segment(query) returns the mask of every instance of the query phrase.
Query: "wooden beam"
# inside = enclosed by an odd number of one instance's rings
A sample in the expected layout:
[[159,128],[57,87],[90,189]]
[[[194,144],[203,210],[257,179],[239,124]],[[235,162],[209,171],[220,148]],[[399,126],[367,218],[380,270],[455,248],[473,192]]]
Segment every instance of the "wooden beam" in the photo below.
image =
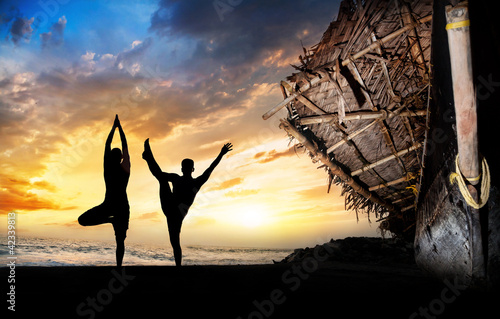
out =
[[378,55],[372,54],[367,53],[365,56],[372,59],[388,63],[390,62],[389,60]]
[[300,91],[292,93],[289,97],[285,99],[262,116],[262,117],[265,121],[275,114],[282,108],[295,99],[298,95],[303,94],[300,92],[303,92],[307,90],[318,83],[323,79],[319,77],[314,77],[310,82],[305,84],[301,89]]
[[292,136],[308,150],[311,154],[317,158],[330,169],[331,173],[336,175],[344,182],[350,186],[355,191],[362,196],[383,207],[390,212],[395,212],[396,210],[395,206],[390,203],[383,200],[375,194],[370,192],[358,183],[348,174],[342,170],[343,169],[330,160],[328,156],[318,149],[318,146],[314,144],[301,133],[296,128],[292,123],[285,119],[281,119],[280,128],[284,129],[289,134]]
[[405,197],[399,199],[392,202],[394,204],[405,201],[406,200],[410,199],[415,198],[415,195],[412,194],[412,195]]
[[371,123],[362,128],[355,132],[350,134],[344,139],[340,141],[331,147],[327,149],[327,154],[328,154],[334,151],[334,150],[342,145],[348,141],[353,139],[355,137],[374,125],[377,124],[377,121],[372,121]]
[[[387,91],[392,98],[394,99],[396,95],[395,94],[393,90],[392,83],[390,79],[389,73],[387,65],[385,61],[380,61],[380,63],[382,67],[384,76],[387,82]],[[380,45],[375,48],[375,49],[377,53],[381,56],[383,56],[382,46]],[[375,34],[372,32],[371,34],[372,42],[376,42],[377,40]]]
[[366,171],[375,167],[391,160],[407,153],[415,150],[421,147],[423,145],[420,143],[417,144],[407,149],[403,150],[402,150],[385,158],[378,161],[365,166],[351,173],[352,176],[356,176]]
[[398,184],[402,182],[408,181],[406,177],[401,177],[401,178],[382,184],[377,185],[369,188],[368,190],[371,191],[377,190],[383,188]]
[[[424,54],[420,43],[418,35],[415,29],[411,29],[407,38],[408,44],[411,49],[411,55],[416,62],[424,68],[417,69],[424,80],[428,80],[427,68],[425,66]],[[411,13],[411,6],[407,2],[403,1],[402,3],[402,7],[400,10],[402,18],[404,25],[411,24],[414,20]]]
[[[348,121],[357,120],[380,119],[384,119],[391,118],[397,116],[405,117],[424,116],[426,115],[426,110],[409,111],[405,111],[398,113],[387,112],[383,110],[374,112],[370,111],[363,111],[347,113],[345,115],[344,120],[350,120]],[[337,113],[326,113],[322,115],[316,115],[299,118],[299,122],[301,125],[305,125],[330,122],[335,119],[337,119],[338,115]]]
[[401,195],[405,195],[411,190],[404,188],[406,189],[403,189],[391,192],[392,193],[386,194],[388,195],[382,198],[385,200],[391,200],[389,199],[394,198]]
[[338,114],[336,113],[326,113],[323,115],[318,115],[303,117],[298,119],[300,125],[307,125],[321,123],[327,123],[332,121],[338,118]]
[[401,212],[403,212],[416,208],[416,205],[414,204],[409,206],[408,206],[401,209]]
[[388,182],[377,185],[369,188],[369,189],[367,190],[372,191],[380,189],[394,185],[407,181],[411,180],[416,178],[416,175],[412,174],[408,174],[408,175],[402,177],[398,179]]
[[300,95],[298,97],[297,95],[297,100],[303,104],[311,110],[317,114],[319,114],[320,117],[326,115],[327,113],[323,110],[317,106],[312,102],[304,96]]
[[[374,42],[369,46],[350,57],[342,61],[342,66],[345,66],[369,52],[374,49],[381,46],[383,43],[393,39],[398,36],[416,27],[421,24],[428,22],[432,20],[432,15],[427,16],[410,24],[390,34],[385,37]],[[275,114],[282,108],[295,99],[297,96],[302,94],[309,89],[322,81],[324,78],[318,76],[314,78],[309,82],[304,85],[299,91],[293,93],[262,116],[265,121]]]

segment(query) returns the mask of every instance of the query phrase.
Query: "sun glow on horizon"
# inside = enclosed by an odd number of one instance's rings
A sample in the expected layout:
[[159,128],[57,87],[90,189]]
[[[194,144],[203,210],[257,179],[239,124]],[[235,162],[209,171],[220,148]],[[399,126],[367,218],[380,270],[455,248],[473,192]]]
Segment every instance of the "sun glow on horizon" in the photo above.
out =
[[240,223],[246,227],[251,228],[255,228],[269,223],[268,214],[263,210],[262,206],[252,205],[247,206],[239,212],[239,219]]

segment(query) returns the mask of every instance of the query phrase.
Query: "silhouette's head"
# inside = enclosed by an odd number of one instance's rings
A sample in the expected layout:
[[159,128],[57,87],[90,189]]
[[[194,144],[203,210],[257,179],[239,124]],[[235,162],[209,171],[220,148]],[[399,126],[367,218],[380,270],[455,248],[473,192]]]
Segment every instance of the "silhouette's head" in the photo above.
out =
[[181,170],[184,175],[190,175],[193,171],[194,173],[194,161],[191,159],[185,158],[181,163]]
[[120,149],[119,148],[115,148],[111,150],[110,156],[111,162],[116,163],[120,163],[122,159],[122,153]]

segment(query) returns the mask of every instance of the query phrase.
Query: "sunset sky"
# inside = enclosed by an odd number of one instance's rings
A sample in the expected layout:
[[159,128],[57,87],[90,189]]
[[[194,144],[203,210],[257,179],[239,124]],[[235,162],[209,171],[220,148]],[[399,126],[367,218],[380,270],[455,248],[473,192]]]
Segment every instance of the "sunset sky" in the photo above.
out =
[[[160,208],[158,185],[141,156],[144,140],[149,137],[152,149],[163,171],[180,173],[180,161],[187,156],[195,161],[195,176],[201,174],[217,156],[224,142],[232,142],[235,149],[225,157],[201,190],[184,223],[181,241],[186,244],[289,248],[318,244],[333,238],[352,236],[377,236],[377,223],[370,224],[363,215],[357,224],[355,213],[344,211],[344,201],[337,187],[327,194],[327,174],[301,150],[297,150],[277,124],[287,113],[279,113],[266,122],[260,116],[283,99],[277,83],[295,70],[289,64],[297,64],[303,45],[308,48],[317,43],[337,12],[338,1],[199,0],[195,1],[100,1],[66,0],[0,1],[0,225],[6,225],[6,213],[17,211],[18,235],[109,240],[114,240],[111,224],[84,228],[76,222],[80,214],[102,202],[105,190],[102,165],[105,139],[113,123],[114,115],[118,114],[129,143],[131,158],[131,175],[128,188],[131,216],[127,241],[140,242],[169,243],[165,218]],[[113,146],[120,147],[119,135],[115,134]]]

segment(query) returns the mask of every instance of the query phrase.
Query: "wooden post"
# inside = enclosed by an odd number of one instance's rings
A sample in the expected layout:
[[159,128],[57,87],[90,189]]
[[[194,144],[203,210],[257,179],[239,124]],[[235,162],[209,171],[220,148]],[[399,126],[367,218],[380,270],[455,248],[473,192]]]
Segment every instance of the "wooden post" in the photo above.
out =
[[[476,100],[473,80],[470,41],[470,32],[467,2],[463,2],[454,7],[446,6],[447,29],[450,55],[450,58],[457,127],[457,134],[460,169],[465,178],[471,179],[476,178],[480,172],[480,166],[478,154]],[[472,184],[476,184],[480,181],[471,181]]]
[[[457,139],[459,158],[459,167],[463,176],[469,180],[471,184],[476,184],[480,181],[475,179],[480,175],[480,167],[478,149],[477,126],[476,99],[473,81],[472,64],[470,44],[470,23],[468,9],[468,2],[464,1],[454,6],[446,6],[447,29],[449,48],[457,129]],[[472,277],[474,281],[482,281],[485,277],[485,258],[483,250],[479,210],[469,207],[467,213],[469,222],[470,242],[470,248],[472,263]],[[472,185],[468,185],[469,191],[477,202],[477,191]]]

